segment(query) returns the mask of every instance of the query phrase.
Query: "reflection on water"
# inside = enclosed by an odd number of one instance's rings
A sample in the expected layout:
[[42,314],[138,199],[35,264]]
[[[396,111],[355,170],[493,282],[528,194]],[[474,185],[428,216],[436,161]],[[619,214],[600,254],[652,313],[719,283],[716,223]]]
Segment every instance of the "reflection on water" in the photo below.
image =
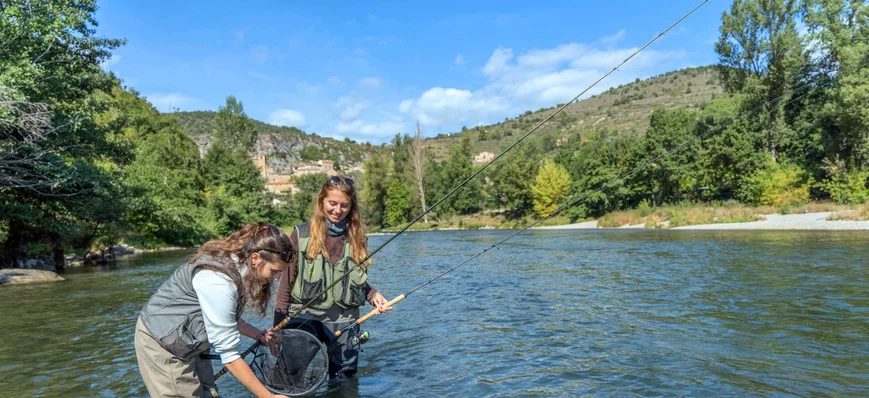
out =
[[[373,336],[363,348],[358,377],[322,388],[320,396],[545,395],[584,394],[607,395],[725,396],[788,395],[863,395],[869,388],[869,307],[865,232],[697,231],[544,231],[523,234],[408,297],[386,316],[376,317],[362,326]],[[132,348],[133,327],[139,310],[150,295],[190,252],[173,252],[122,258],[117,268],[97,271],[71,269],[63,283],[0,287],[0,396],[74,397],[79,396],[145,396]],[[511,231],[413,232],[397,239],[376,256],[370,280],[389,298],[407,291],[506,236]],[[230,376],[218,381],[225,396],[246,396],[246,390]],[[373,236],[371,245],[382,243],[387,237]],[[254,320],[263,327],[269,320]]]

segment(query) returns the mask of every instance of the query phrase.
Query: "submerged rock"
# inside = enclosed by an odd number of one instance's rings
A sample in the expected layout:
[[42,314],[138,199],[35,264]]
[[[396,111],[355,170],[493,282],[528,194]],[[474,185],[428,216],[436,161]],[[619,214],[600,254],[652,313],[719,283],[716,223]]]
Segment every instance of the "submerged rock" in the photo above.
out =
[[62,281],[65,280],[54,272],[41,270],[29,269],[0,269],[0,285],[7,285],[24,284],[48,282]]

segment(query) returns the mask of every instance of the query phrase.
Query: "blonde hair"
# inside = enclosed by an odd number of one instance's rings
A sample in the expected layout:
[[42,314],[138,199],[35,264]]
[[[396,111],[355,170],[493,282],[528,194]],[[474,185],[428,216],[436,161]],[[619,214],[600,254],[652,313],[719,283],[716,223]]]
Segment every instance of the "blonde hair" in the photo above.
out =
[[[367,257],[367,242],[358,209],[358,203],[354,188],[345,183],[335,184],[327,182],[320,189],[310,221],[311,231],[310,241],[306,256],[308,260],[313,260],[317,254],[323,254],[324,258],[329,258],[329,254],[325,247],[325,239],[327,232],[326,214],[322,204],[330,192],[338,191],[346,195],[350,200],[350,209],[346,217],[347,223],[347,234],[350,244],[352,260],[357,263]],[[358,266],[367,269],[371,264],[370,259]]]
[[[286,264],[283,258],[273,252],[291,253],[295,250],[288,235],[282,230],[267,222],[262,222],[255,224],[248,224],[225,239],[207,241],[187,262],[192,263],[204,255],[210,256],[225,264],[233,267],[233,272],[206,264],[201,265],[200,268],[223,272],[232,278],[240,292],[236,310],[237,317],[242,314],[246,304],[250,304],[260,315],[264,315],[271,295],[271,283],[262,283],[251,264],[251,257],[253,253],[257,253],[267,262]],[[241,266],[247,266],[250,271],[241,276],[240,270]]]

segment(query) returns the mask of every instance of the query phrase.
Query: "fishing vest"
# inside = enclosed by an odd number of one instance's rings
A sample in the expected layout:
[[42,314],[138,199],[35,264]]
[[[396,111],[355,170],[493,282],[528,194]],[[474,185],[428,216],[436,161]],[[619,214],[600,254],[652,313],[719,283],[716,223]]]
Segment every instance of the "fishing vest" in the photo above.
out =
[[[236,281],[241,281],[241,276],[235,268],[227,265],[210,256],[204,255],[192,263],[188,263],[181,266],[162,284],[144,306],[140,314],[144,325],[152,337],[165,349],[177,357],[186,360],[210,349],[210,345],[208,341],[198,298],[192,283],[195,273],[199,271],[201,266],[207,264],[218,268],[232,279]],[[239,298],[244,293],[239,287]]]
[[[325,259],[322,253],[317,254],[313,260],[308,260],[306,252],[310,243],[310,222],[295,227],[297,233],[299,252],[297,274],[291,293],[292,302],[299,304],[305,304],[314,299],[309,308],[325,310],[337,305],[346,309],[357,308],[365,303],[365,290],[367,279],[367,271],[362,267],[357,267],[351,256],[351,245],[345,236],[343,256],[333,265]],[[325,293],[321,294],[325,288],[331,285],[338,279],[342,279]]]

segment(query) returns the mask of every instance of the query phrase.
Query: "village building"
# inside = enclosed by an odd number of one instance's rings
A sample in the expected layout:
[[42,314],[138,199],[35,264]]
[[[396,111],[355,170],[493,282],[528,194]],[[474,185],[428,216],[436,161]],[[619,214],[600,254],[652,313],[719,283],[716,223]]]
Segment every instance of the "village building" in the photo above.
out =
[[482,152],[481,152],[474,157],[474,163],[479,164],[484,164],[490,162],[494,157],[494,153],[490,152],[484,152],[486,151]]

